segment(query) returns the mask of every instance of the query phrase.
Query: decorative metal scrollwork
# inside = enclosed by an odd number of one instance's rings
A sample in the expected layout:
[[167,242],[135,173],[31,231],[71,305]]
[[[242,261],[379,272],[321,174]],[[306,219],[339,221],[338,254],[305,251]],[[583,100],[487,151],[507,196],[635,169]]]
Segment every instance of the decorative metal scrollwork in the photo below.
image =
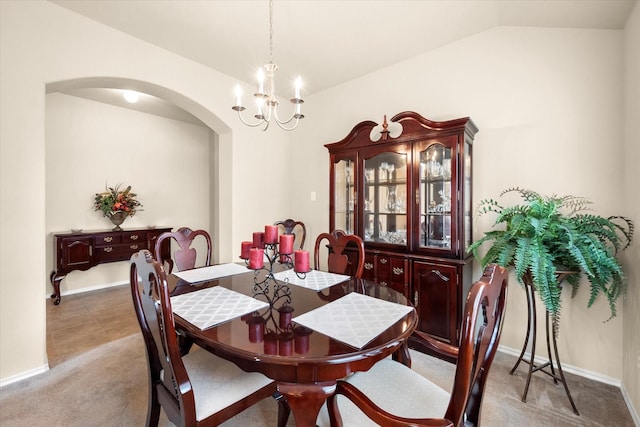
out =
[[394,267],[393,270],[393,274],[396,275],[400,275],[404,274],[404,269],[400,267]]
[[105,247],[104,249],[104,253],[105,252],[109,253],[112,252],[113,248],[111,247]]
[[388,259],[384,258],[382,258],[378,261],[382,264],[386,264],[388,261]]
[[103,241],[108,243],[112,242],[113,238],[112,236],[107,236],[106,238],[105,236],[103,240],[105,240]]
[[364,267],[366,270],[370,270],[374,268],[374,267],[373,263],[366,263],[365,262]]
[[130,240],[138,240],[139,236],[136,234],[130,236]]

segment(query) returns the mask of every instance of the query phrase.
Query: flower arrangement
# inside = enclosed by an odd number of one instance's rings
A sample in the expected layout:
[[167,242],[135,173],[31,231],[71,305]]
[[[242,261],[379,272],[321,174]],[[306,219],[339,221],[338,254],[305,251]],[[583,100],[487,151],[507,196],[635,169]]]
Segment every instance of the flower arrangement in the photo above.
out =
[[131,186],[127,186],[125,190],[120,191],[120,183],[114,187],[108,187],[107,190],[101,193],[96,193],[94,201],[94,211],[101,211],[105,217],[110,217],[118,212],[124,212],[128,216],[133,216],[138,208],[143,206],[137,199],[137,194],[132,192],[131,191]]

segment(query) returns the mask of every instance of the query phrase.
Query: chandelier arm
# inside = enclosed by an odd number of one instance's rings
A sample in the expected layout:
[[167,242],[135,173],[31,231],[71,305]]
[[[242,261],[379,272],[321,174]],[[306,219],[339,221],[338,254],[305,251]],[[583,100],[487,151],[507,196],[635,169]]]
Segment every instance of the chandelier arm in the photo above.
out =
[[296,118],[295,124],[292,126],[290,127],[286,127],[283,125],[289,122],[284,122],[276,121],[276,124],[282,129],[286,131],[293,131],[298,125],[300,119],[298,118]]
[[275,121],[279,124],[286,124],[292,121],[295,117],[295,110],[294,112],[287,120],[283,120],[285,121],[279,119],[277,111],[277,108],[274,108],[273,111],[273,116]]
[[[265,123],[267,123],[267,127],[269,122],[263,119],[255,123],[250,123],[246,121],[245,120],[242,116],[240,110],[237,110],[239,119],[241,120],[241,122],[247,126],[252,127],[257,127]],[[263,129],[266,130],[266,129],[267,128]]]

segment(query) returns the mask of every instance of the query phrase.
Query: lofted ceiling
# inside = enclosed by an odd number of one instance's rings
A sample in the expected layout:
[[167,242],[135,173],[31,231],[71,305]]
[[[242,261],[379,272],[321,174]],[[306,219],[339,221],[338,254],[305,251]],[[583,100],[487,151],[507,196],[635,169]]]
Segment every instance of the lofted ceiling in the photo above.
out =
[[[286,96],[294,76],[301,75],[304,82],[302,96],[324,90],[496,26],[528,26],[607,29],[622,29],[637,0],[386,0],[275,0],[273,10],[273,62],[279,66],[278,87]],[[269,13],[268,0],[49,0],[58,5],[240,80],[251,83],[259,66],[269,61]]]

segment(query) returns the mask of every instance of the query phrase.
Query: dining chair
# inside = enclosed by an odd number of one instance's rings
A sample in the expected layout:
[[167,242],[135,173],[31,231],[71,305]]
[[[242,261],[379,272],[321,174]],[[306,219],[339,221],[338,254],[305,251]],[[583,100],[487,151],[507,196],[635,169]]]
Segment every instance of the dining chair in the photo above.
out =
[[146,426],[157,426],[161,408],[163,408],[169,420],[177,426],[192,427],[216,426],[263,399],[273,395],[278,401],[278,425],[284,427],[289,413],[289,408],[276,390],[276,385],[272,380],[261,374],[244,372],[234,364],[198,347],[186,356],[181,356],[178,344],[165,271],[148,250],[141,250],[131,256],[130,283],[135,311],[146,347],[149,377],[149,396]]
[[[341,274],[347,274],[356,278],[362,278],[365,257],[364,244],[363,240],[358,236],[354,234],[348,234],[342,230],[335,230],[331,233],[323,233],[318,236],[315,243],[314,254],[314,269],[320,269],[320,254],[322,250],[321,246],[325,240],[328,248],[327,268],[329,272]],[[347,246],[354,251],[349,250],[345,253]]]
[[[306,228],[303,222],[294,220],[289,218],[282,221],[278,221],[273,224],[282,228],[284,232],[281,234],[289,234],[294,235],[294,246],[296,242],[300,243],[297,246],[299,250],[303,250],[306,237]],[[296,228],[298,229],[296,232]]]
[[[198,235],[205,239],[206,247],[206,251],[205,266],[211,266],[211,255],[212,249],[211,238],[208,232],[204,230],[192,230],[187,227],[180,227],[177,231],[162,233],[157,239],[155,245],[155,256],[162,266],[169,266],[166,270],[169,274],[173,271],[174,263],[179,271],[193,269],[196,265],[197,253],[196,249],[191,246]],[[162,242],[168,239],[173,239],[177,243],[179,247],[174,253],[172,258],[165,259],[162,255]]]
[[466,301],[459,347],[442,343],[421,332],[414,333],[435,351],[445,353],[457,361],[452,392],[448,393],[423,376],[404,365],[389,358],[384,359],[365,372],[359,372],[338,382],[335,395],[327,399],[328,419],[326,410],[322,412],[318,424],[335,426],[350,425],[364,426],[371,425],[396,426],[479,426],[482,400],[488,373],[496,352],[501,332],[506,300],[508,274],[506,269],[495,264],[486,267],[481,279],[472,285]]

